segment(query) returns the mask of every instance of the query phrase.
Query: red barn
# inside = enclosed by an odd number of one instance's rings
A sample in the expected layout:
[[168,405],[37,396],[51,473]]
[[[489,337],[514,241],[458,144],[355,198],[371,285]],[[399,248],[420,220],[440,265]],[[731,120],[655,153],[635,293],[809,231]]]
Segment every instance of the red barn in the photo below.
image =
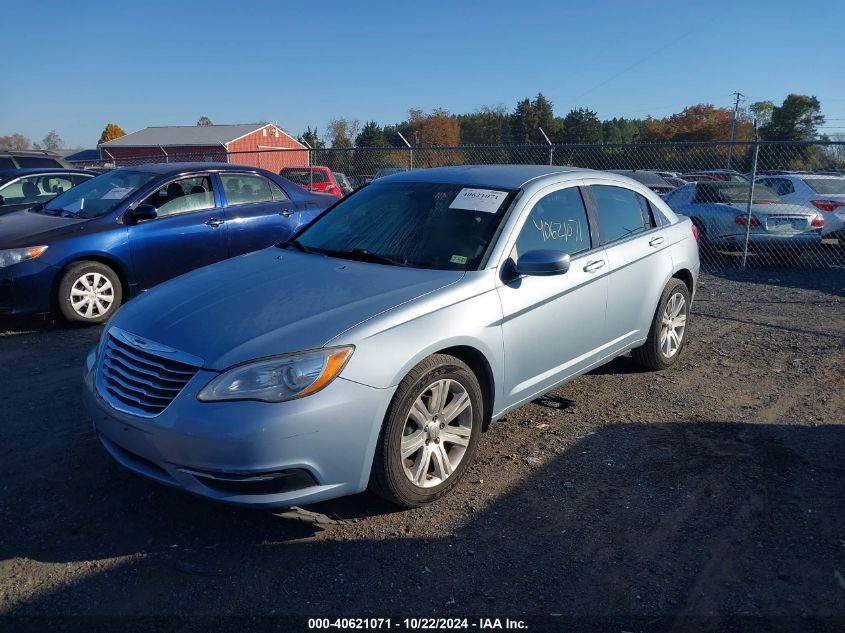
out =
[[211,161],[232,163],[260,167],[278,173],[283,167],[308,165],[309,155],[306,147],[275,124],[257,124],[149,127],[114,140],[103,143],[99,146],[101,159],[114,162],[118,166],[155,162]]

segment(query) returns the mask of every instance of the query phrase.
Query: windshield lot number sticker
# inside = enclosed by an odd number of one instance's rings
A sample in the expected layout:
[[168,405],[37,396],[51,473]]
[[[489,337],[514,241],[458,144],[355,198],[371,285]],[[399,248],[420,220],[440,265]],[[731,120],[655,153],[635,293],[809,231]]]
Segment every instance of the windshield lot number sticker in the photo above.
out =
[[490,213],[496,213],[507,195],[507,192],[483,189],[463,188],[458,194],[449,206],[450,209],[457,209]]
[[133,188],[131,187],[115,187],[103,195],[102,199],[105,200],[110,199],[114,199],[119,200],[123,198],[131,192]]
[[452,256],[450,260],[451,263],[459,264],[464,265],[467,261],[467,256],[453,255]]

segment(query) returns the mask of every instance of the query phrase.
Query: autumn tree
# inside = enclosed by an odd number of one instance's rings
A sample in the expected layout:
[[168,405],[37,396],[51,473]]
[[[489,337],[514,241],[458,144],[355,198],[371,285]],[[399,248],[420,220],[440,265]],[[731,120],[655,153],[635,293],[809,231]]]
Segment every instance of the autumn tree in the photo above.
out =
[[214,125],[210,118],[206,116],[201,116],[198,120],[196,124],[198,126],[210,126]]
[[119,125],[112,123],[108,123],[105,127],[98,142],[98,145],[121,137],[126,135],[126,133]]
[[409,123],[410,131],[414,136],[414,143],[431,146],[455,146],[460,144],[460,127],[458,118],[442,108],[437,108],[427,115],[421,109],[409,109]]
[[31,147],[31,142],[29,138],[19,133],[13,133],[12,135],[0,136],[0,147],[13,150],[24,150]]
[[773,102],[767,100],[752,103],[749,107],[750,119],[757,122],[758,126],[763,127],[767,125],[771,120],[773,110],[775,106]]

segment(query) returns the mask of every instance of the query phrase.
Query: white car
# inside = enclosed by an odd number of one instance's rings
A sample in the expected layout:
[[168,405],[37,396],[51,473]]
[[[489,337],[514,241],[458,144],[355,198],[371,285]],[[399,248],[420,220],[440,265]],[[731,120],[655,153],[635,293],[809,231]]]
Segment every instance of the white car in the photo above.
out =
[[802,205],[818,211],[822,211],[825,223],[821,234],[825,236],[832,235],[845,240],[845,177],[827,175],[805,174],[759,176],[755,182],[763,185],[777,192],[785,202]]

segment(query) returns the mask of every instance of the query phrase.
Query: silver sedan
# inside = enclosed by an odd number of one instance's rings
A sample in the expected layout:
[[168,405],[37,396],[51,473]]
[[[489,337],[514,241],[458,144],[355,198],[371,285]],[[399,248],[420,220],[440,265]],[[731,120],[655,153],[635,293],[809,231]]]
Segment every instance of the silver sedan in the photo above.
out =
[[451,489],[467,470],[486,425],[534,398],[628,351],[644,367],[663,370],[676,362],[684,346],[699,267],[698,250],[691,220],[677,217],[658,195],[631,179],[607,173],[543,166],[469,166],[411,171],[383,178],[347,197],[284,244],[203,268],[161,285],[121,308],[87,357],[84,372],[85,400],[104,448],[123,466],[154,480],[220,501],[257,507],[290,506],[360,492],[369,486],[392,502],[409,507],[433,501]]

